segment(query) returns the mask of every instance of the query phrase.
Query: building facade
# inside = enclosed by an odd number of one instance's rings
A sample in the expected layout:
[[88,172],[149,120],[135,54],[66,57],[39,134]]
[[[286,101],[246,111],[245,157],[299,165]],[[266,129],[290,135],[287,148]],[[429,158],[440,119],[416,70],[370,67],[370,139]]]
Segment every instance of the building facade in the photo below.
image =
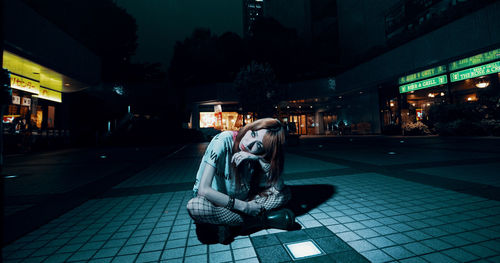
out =
[[3,116],[4,130],[2,131],[7,138],[6,143],[7,148],[11,146],[31,144],[25,140],[33,141],[38,138],[59,137],[69,136],[69,120],[68,105],[65,100],[66,94],[82,90],[100,82],[101,63],[99,58],[83,46],[19,0],[5,0],[3,6],[2,24],[4,35],[4,43],[2,53],[2,67],[10,71],[10,82],[12,90],[12,100]]
[[[500,1],[456,1],[452,0],[432,1],[406,1],[383,1],[374,5],[360,5],[371,8],[360,8],[351,1],[338,1],[340,44],[343,64],[350,65],[349,69],[336,76],[337,87],[336,96],[341,102],[338,116],[352,124],[365,123],[370,125],[372,133],[381,133],[393,126],[401,126],[427,117],[428,110],[432,105],[446,103],[466,103],[476,101],[485,90],[499,89],[498,83],[499,73],[500,21],[498,17],[500,10]],[[364,18],[363,22],[355,23],[356,18]]]
[[251,30],[252,24],[255,20],[264,15],[264,0],[243,0],[243,35],[247,36],[251,34]]

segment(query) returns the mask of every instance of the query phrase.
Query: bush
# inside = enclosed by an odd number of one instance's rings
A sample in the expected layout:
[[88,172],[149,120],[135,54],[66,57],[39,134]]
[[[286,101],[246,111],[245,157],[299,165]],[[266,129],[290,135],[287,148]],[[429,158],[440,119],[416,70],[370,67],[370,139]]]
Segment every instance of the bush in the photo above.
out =
[[488,119],[490,120],[485,120],[481,121],[481,124],[485,129],[488,134],[495,136],[500,136],[500,120]]
[[487,130],[482,126],[480,122],[475,122],[468,120],[461,119],[450,122],[444,123],[436,123],[436,130],[440,135],[447,136],[483,136],[488,135]]
[[428,126],[423,123],[419,121],[415,122],[417,123],[408,122],[403,124],[402,128],[403,130],[403,134],[406,135],[427,135],[431,134],[430,130],[429,130]]
[[481,114],[478,110],[477,104],[473,103],[468,103],[466,104],[435,104],[431,106],[428,113],[429,118],[428,122],[433,124],[440,123],[446,123],[453,122],[459,120],[469,121],[474,122],[479,122],[482,118]]
[[467,103],[465,104],[444,104],[432,106],[429,111],[429,126],[436,131],[439,135],[448,136],[482,136],[491,135],[500,136],[500,121],[490,118],[495,118],[499,112],[499,106],[482,103]]

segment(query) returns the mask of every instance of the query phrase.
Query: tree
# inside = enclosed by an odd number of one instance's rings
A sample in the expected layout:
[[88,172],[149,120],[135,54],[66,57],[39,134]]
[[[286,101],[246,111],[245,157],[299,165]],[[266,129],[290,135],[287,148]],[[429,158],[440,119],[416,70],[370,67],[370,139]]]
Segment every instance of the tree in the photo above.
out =
[[218,82],[232,82],[237,73],[242,66],[248,63],[245,54],[246,54],[243,41],[237,34],[230,32],[225,33],[219,37],[211,33],[209,29],[198,28],[193,31],[192,35],[181,42],[177,42],[174,48],[174,52],[169,71],[169,78],[179,87],[183,89],[190,86]]
[[239,93],[239,99],[244,112],[254,112],[257,118],[270,117],[276,112],[275,107],[279,102],[282,97],[281,91],[275,86],[275,74],[269,63],[263,64],[253,61],[248,65],[241,69],[236,78],[234,83]]

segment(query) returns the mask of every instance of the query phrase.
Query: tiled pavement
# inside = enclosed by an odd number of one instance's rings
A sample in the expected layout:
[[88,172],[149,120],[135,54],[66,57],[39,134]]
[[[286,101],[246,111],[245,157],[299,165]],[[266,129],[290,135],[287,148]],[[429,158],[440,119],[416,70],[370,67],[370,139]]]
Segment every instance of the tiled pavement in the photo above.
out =
[[[287,154],[285,176],[290,187],[308,185],[314,188],[328,185],[335,186],[333,195],[318,206],[297,217],[302,229],[297,231],[263,230],[247,236],[240,236],[229,245],[203,245],[196,238],[195,227],[184,208],[191,195],[190,187],[204,148],[197,145],[191,145],[176,155],[159,162],[119,185],[101,197],[90,200],[4,248],[3,253],[4,262],[194,262],[286,262],[292,260],[283,248],[282,243],[305,239],[313,239],[327,255],[308,259],[312,262],[419,262],[500,262],[500,202],[475,195],[436,186],[424,181],[416,182],[403,179],[391,174],[416,168],[411,165],[400,167],[398,171],[388,169],[386,165],[405,164],[404,160],[391,160],[384,164],[381,156],[379,162],[364,162],[363,158],[356,159],[354,154],[342,154],[322,149],[303,149]],[[461,164],[450,165],[449,160],[469,160],[471,155],[457,151],[447,155],[439,155],[438,161],[443,162],[442,167],[418,169],[417,174],[445,175],[444,178],[453,177],[454,170],[460,180],[495,185],[499,175],[490,172],[470,174],[460,173]],[[368,165],[379,164],[380,170],[367,171],[355,166],[360,163]],[[480,166],[485,171],[493,171],[499,164],[486,162]],[[479,158],[499,158],[498,153],[487,153]],[[426,156],[421,162],[432,163],[431,156]],[[367,158],[373,153],[366,152]],[[325,158],[313,158],[320,155]]]

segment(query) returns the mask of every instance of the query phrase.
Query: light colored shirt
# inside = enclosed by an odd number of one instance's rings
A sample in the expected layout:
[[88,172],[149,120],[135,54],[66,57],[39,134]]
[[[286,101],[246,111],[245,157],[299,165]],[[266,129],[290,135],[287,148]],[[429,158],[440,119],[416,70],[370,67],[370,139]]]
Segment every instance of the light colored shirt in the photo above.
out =
[[[240,175],[240,187],[236,187],[234,172],[231,164],[232,152],[235,138],[237,133],[232,131],[224,131],[215,136],[208,145],[199,167],[193,189],[194,194],[197,195],[200,182],[206,165],[210,165],[215,168],[215,175],[211,187],[215,190],[241,200],[247,200],[250,187],[250,176],[253,172],[252,166],[249,162],[245,162],[239,165],[245,165],[247,166]],[[281,190],[283,186],[283,179],[280,177],[274,186],[277,190]],[[260,186],[263,187],[268,184],[265,181],[266,176],[261,176]]]
[[212,139],[207,148],[200,164],[196,177],[196,181],[193,190],[196,195],[197,193],[202,176],[206,165],[212,165],[215,169],[215,175],[211,187],[217,191],[239,199],[246,199],[249,189],[245,185],[245,184],[237,189],[235,179],[233,175],[233,170],[231,166],[232,150],[236,133],[231,131],[225,131],[218,134]]

